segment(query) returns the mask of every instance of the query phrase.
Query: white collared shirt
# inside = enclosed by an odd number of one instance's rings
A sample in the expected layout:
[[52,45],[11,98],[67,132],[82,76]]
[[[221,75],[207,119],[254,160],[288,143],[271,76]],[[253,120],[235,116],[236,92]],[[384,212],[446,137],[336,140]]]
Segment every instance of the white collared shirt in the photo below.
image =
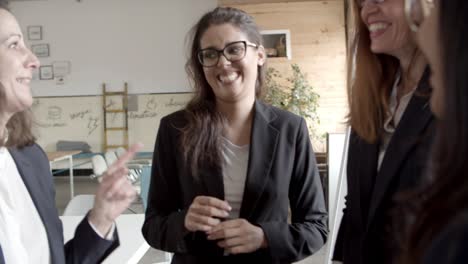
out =
[[[4,257],[6,263],[22,263],[26,264],[30,263],[47,264],[51,262],[49,244],[47,234],[44,225],[36,208],[11,155],[5,147],[0,147],[0,244]],[[115,230],[115,224],[114,222],[107,234],[101,234],[97,228],[88,220],[91,227],[101,238],[112,241]]]
[[50,263],[50,255],[49,244],[45,228],[37,210],[27,189],[21,177],[14,161],[8,150],[2,146],[0,149],[0,243],[4,257],[6,263],[22,263],[26,264],[31,263]]

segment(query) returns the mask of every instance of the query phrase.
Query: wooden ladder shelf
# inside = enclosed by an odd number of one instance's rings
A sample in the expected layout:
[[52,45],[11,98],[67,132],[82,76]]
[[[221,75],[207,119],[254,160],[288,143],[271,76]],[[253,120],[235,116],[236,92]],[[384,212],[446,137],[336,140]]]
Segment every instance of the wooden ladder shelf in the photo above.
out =
[[[103,97],[104,129],[104,152],[105,152],[111,149],[115,149],[119,147],[124,147],[122,148],[128,149],[129,140],[128,139],[128,85],[125,81],[124,87],[124,91],[118,92],[114,91],[110,92],[106,90],[106,86],[105,82],[102,86],[103,92]],[[108,122],[108,114],[122,114],[124,119],[124,125],[121,127],[108,127],[107,120]],[[123,139],[122,144],[109,144],[109,137],[110,133],[115,131],[123,131]],[[107,109],[108,97],[114,97],[117,96],[121,96],[122,102],[122,108],[116,109],[115,108]]]

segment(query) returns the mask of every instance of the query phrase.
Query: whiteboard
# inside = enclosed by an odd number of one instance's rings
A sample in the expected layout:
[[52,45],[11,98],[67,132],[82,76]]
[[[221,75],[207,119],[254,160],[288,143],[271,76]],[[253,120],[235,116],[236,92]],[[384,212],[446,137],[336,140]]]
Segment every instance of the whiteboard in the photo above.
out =
[[[49,0],[45,1],[15,1],[11,3],[11,8],[21,27],[28,47],[39,44],[49,44],[49,56],[39,58],[42,66],[53,65],[58,62],[66,62],[70,64],[69,72],[60,83],[57,79],[41,80],[37,71],[32,82],[33,94],[38,97],[51,96],[77,96],[102,94],[101,83],[108,83],[111,89],[120,90],[124,81],[128,82],[130,93],[142,94],[147,93],[161,93],[190,92],[191,88],[184,68],[188,51],[185,39],[187,34],[205,12],[209,11],[217,6],[217,0],[89,0],[85,1],[67,0]],[[42,40],[29,40],[27,34],[29,26],[42,26]]]
[[[71,97],[35,97],[32,108],[35,120],[34,132],[38,138],[38,143],[47,151],[56,151],[56,142],[60,140],[75,141],[84,141],[91,145],[91,152],[102,152],[104,135],[103,116],[103,96],[73,96]],[[129,144],[140,142],[144,144],[143,151],[153,151],[159,123],[161,118],[184,107],[191,98],[193,93],[174,93],[170,94],[144,94],[136,95],[137,105],[137,111],[129,111],[128,115],[129,121]],[[113,113],[107,113],[107,127],[113,127],[123,126],[123,114]],[[123,131],[108,131],[109,144],[123,144]],[[108,109],[121,107],[121,97],[119,98],[108,98],[106,105]]]

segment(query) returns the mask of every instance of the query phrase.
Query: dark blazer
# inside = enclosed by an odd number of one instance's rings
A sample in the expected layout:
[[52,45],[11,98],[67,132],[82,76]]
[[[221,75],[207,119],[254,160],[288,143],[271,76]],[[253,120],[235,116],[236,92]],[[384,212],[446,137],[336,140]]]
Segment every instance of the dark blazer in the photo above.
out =
[[353,132],[351,134],[348,153],[347,173],[348,191],[344,213],[337,238],[333,259],[342,261],[346,264],[383,263],[392,263],[392,257],[397,256],[399,245],[395,236],[401,232],[400,227],[396,226],[395,215],[398,210],[400,202],[395,200],[395,194],[411,189],[417,186],[426,172],[433,134],[435,122],[429,106],[430,87],[428,82],[429,78],[429,71],[427,68],[399,123],[389,143],[379,171],[377,171],[379,143],[369,144]]
[[428,248],[424,253],[422,264],[463,264],[467,263],[468,259],[468,209],[464,208],[465,209],[460,208],[456,213],[458,214],[436,235]]
[[[269,106],[257,101],[255,105],[255,111],[251,136],[248,169],[242,205],[239,216],[262,228],[265,234],[269,247],[265,249],[260,249],[253,253],[223,257],[223,249],[217,246],[215,242],[207,240],[203,232],[190,232],[184,228],[184,220],[187,210],[195,197],[199,195],[206,195],[225,200],[221,169],[204,168],[196,180],[185,163],[180,150],[180,129],[187,124],[184,111],[180,111],[165,117],[161,120],[155,147],[151,181],[145,222],[142,231],[144,236],[150,245],[156,248],[175,253],[172,263],[240,263],[245,260],[251,263],[290,263],[306,257],[318,251],[326,241],[328,231],[327,224],[327,216],[321,184],[305,121],[294,114]],[[288,224],[288,209],[290,205],[292,216],[292,224]]]
[[[119,245],[117,232],[113,241],[106,240],[97,235],[89,224],[86,218],[79,224],[75,232],[74,238],[64,245],[62,224],[55,206],[55,192],[51,174],[47,157],[43,151],[37,144],[19,149],[10,148],[9,151],[15,162],[19,172],[37,210],[46,230],[50,251],[51,264],[72,263],[99,263]],[[5,264],[2,251],[0,246],[0,264]],[[9,242],[6,241],[0,241],[0,244]]]

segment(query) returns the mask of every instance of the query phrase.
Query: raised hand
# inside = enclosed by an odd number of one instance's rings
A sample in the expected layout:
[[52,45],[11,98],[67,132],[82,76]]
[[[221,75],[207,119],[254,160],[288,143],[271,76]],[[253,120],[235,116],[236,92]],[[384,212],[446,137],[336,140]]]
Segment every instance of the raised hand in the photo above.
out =
[[235,219],[222,222],[213,228],[208,233],[208,240],[219,240],[217,244],[231,254],[248,253],[253,252],[261,248],[267,247],[267,244],[263,230],[261,228],[250,223],[244,219]]
[[185,217],[184,225],[188,230],[193,232],[198,231],[202,231],[207,232],[220,223],[220,219],[226,218],[229,214],[231,208],[227,202],[214,197],[204,196],[197,196],[193,201]]
[[134,157],[135,153],[143,147],[142,143],[138,143],[131,146],[129,150],[107,169],[103,176],[95,197],[94,206],[88,217],[89,221],[103,234],[107,233],[112,225],[113,221],[124,211],[127,209],[136,196],[136,190],[127,178],[128,170],[125,164]]

